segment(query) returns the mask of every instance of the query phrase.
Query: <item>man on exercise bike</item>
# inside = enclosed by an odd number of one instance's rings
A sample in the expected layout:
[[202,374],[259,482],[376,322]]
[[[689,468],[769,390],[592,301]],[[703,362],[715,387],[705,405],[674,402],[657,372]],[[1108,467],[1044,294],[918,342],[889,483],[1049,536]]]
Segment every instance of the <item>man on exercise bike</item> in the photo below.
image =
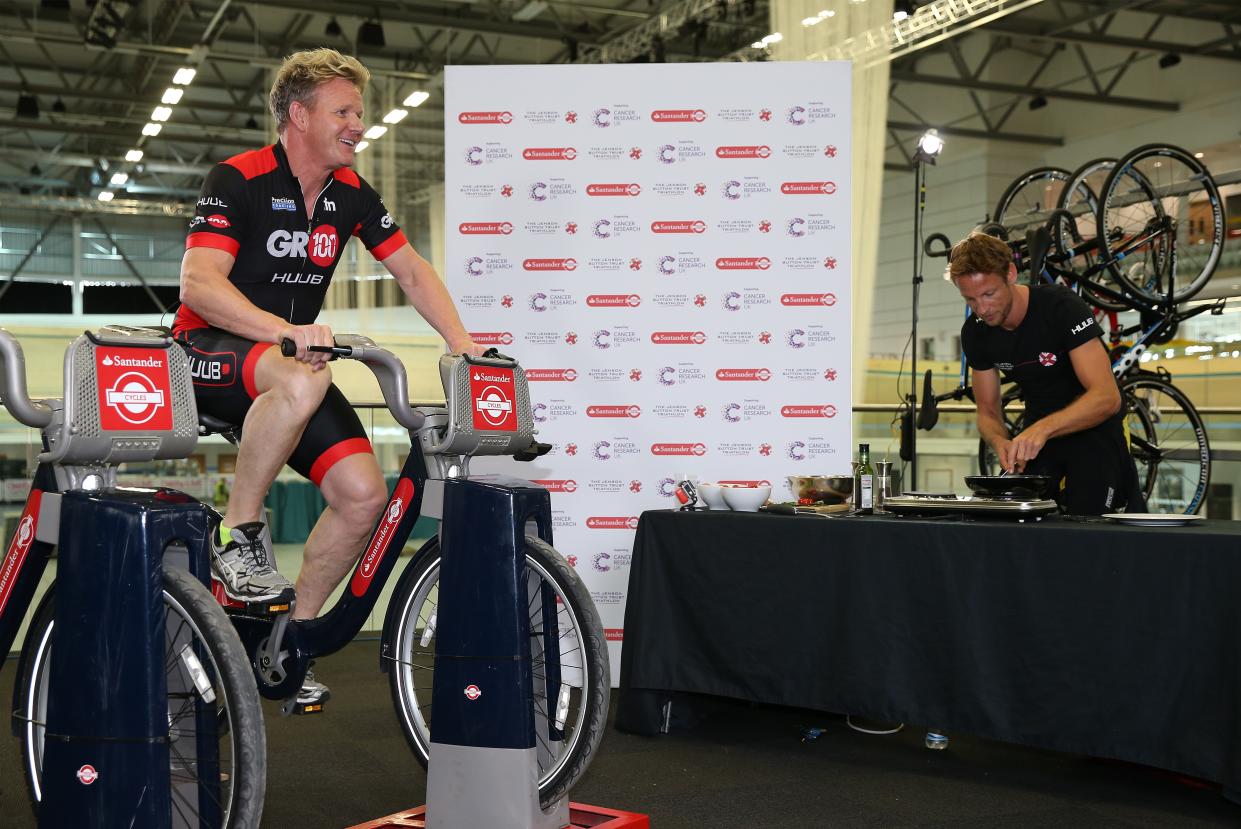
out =
[[[1120,394],[1093,310],[1067,287],[1048,285],[1031,288],[1018,284],[1012,249],[1000,239],[977,230],[951,248],[948,274],[972,312],[961,329],[961,343],[971,370],[979,432],[995,452],[1004,471],[1043,474],[1065,485],[1056,498],[1066,512],[1078,515],[1097,515],[1126,508],[1144,510],[1135,465],[1126,443]],[[1024,426],[1018,435],[1009,435],[1001,411],[1001,375],[1019,385],[1025,402]]]
[[[387,500],[384,480],[360,420],[331,379],[327,354],[309,351],[310,346],[332,346],[331,328],[315,322],[347,240],[356,235],[394,277],[414,307],[444,339],[452,352],[480,355],[483,349],[471,340],[446,289],[430,264],[414,251],[372,187],[351,170],[364,128],[362,94],[370,74],[357,60],[328,48],[294,53],[279,69],[268,99],[280,139],[273,145],[240,154],[214,166],[206,178],[188,234],[180,277],[181,304],[173,331],[189,355],[199,411],[242,426],[235,478],[218,538],[212,538],[213,571],[231,598],[249,603],[296,599],[294,619],[314,619],[330,593],[356,562]],[[320,488],[328,505],[307,540],[296,588],[275,569],[261,506],[270,487],[285,462]],[[328,691],[309,674],[297,702],[307,704],[325,701]],[[286,337],[296,345],[296,359],[283,358],[278,345]]]

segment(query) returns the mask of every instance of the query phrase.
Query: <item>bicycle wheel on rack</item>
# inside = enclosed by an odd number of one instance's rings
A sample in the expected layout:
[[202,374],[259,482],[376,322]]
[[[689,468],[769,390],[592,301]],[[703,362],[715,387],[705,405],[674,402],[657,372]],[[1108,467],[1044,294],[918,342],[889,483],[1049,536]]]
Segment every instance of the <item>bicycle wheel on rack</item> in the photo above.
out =
[[1201,417],[1183,392],[1159,375],[1143,372],[1121,379],[1121,389],[1131,454],[1137,466],[1139,483],[1146,497],[1151,512],[1196,514],[1202,506],[1210,477],[1210,451],[1206,432]]
[[[234,829],[258,829],[265,793],[266,741],[262,713],[250,666],[236,634],[223,611],[207,589],[187,571],[165,566],[163,599],[166,610],[164,664],[167,678],[172,818],[174,829],[197,829],[213,825]],[[42,774],[51,650],[54,644],[54,585],[42,600],[29,629],[21,652],[13,709],[18,731],[20,756],[31,803],[36,812],[43,795]],[[200,763],[197,742],[207,736],[201,725],[208,722],[218,738],[218,762]],[[219,824],[212,824],[212,815],[219,815]]]
[[[1062,191],[1058,207],[1068,212],[1073,218],[1059,217],[1052,227],[1056,252],[1062,255],[1073,254],[1059,264],[1079,275],[1088,275],[1091,280],[1121,293],[1125,290],[1118,277],[1119,266],[1113,265],[1091,274],[1103,256],[1102,241],[1097,239],[1097,220],[1099,197],[1108,176],[1116,163],[1115,159],[1099,158],[1086,163],[1073,172]],[[1122,311],[1130,309],[1128,304],[1082,286],[1080,292],[1085,299],[1097,308],[1110,311]]]
[[1173,221],[1175,234],[1159,238],[1128,253],[1117,275],[1127,289],[1149,299],[1164,299],[1171,283],[1175,302],[1187,301],[1204,287],[1219,261],[1225,237],[1223,204],[1216,184],[1200,160],[1181,148],[1163,145],[1143,145],[1119,160],[1104,185],[1098,209],[1097,226],[1103,230],[1107,254],[1112,258],[1165,217]]
[[[536,672],[535,722],[538,745],[540,803],[545,807],[563,796],[589,766],[602,735],[609,703],[610,673],[607,646],[596,610],[584,585],[558,552],[538,538],[527,536],[525,573],[530,604],[531,643]],[[429,756],[432,688],[434,676],[436,611],[438,603],[440,556],[438,539],[432,539],[420,550],[396,588],[391,602],[400,614],[386,656],[393,660],[389,670],[390,689],[403,731],[419,762],[425,767]],[[544,684],[548,674],[542,639],[552,634],[558,639],[560,687],[555,699],[550,699]],[[544,628],[542,605],[554,601],[557,631]]]
[[1072,174],[1067,170],[1055,167],[1041,167],[1029,171],[1016,178],[1003,193],[998,201],[993,214],[993,221],[1003,225],[1008,231],[1010,240],[1023,239],[1026,231],[1045,224],[1060,202],[1061,195]]

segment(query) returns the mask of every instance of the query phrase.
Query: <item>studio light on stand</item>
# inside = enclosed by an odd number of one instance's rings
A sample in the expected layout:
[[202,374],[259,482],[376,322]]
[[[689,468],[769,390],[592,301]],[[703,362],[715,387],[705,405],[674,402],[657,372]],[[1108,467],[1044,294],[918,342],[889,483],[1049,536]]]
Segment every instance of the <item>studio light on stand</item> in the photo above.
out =
[[912,351],[910,392],[907,399],[908,409],[902,421],[901,459],[908,460],[910,488],[914,490],[918,488],[916,452],[916,433],[919,422],[917,406],[917,358],[919,344],[917,334],[920,288],[923,281],[922,270],[922,218],[925,207],[925,166],[936,164],[936,159],[943,150],[944,143],[935,129],[928,129],[918,140],[912,159],[915,178],[914,196],[915,204],[913,234],[914,246],[912,288],[912,320],[910,345]]

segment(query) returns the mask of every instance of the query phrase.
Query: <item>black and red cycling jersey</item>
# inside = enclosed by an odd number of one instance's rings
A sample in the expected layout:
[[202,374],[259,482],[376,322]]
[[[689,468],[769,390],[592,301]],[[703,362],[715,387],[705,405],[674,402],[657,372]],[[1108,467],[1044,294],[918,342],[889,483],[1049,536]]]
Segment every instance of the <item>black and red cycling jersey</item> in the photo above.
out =
[[[228,279],[256,306],[296,325],[313,323],[322,306],[330,280],[348,240],[356,235],[380,262],[405,244],[407,239],[388,212],[376,190],[349,168],[338,169],[328,178],[309,212],[304,204],[300,183],[291,170],[284,148],[278,143],[258,150],[242,153],[213,166],[205,181],[187,232],[186,248],[211,247],[227,251],[236,258]],[[209,326],[192,308],[182,303],[173,324],[174,334]]]

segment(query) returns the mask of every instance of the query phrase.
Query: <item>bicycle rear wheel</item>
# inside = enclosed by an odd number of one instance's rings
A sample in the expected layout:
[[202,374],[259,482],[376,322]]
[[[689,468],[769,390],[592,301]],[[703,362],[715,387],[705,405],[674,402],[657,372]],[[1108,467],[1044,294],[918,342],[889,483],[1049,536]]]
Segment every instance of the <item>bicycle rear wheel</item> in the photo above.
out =
[[1204,165],[1189,152],[1173,146],[1145,145],[1123,157],[1109,175],[1100,198],[1097,226],[1103,231],[1108,256],[1115,259],[1132,240],[1143,235],[1165,217],[1173,222],[1174,233],[1158,237],[1124,256],[1127,265],[1121,266],[1118,277],[1128,290],[1152,300],[1164,299],[1172,283],[1174,302],[1183,302],[1198,293],[1206,284],[1219,261],[1224,241],[1224,212],[1218,188]]
[[[265,795],[266,742],[262,713],[249,664],[235,632],[210,592],[187,571],[165,566],[163,599],[166,610],[164,663],[167,681],[173,828],[198,829],[211,824],[208,815],[219,813],[219,826],[229,829],[258,829]],[[45,595],[30,626],[20,658],[13,710],[18,727],[19,750],[31,803],[36,812],[43,795],[42,774],[51,649],[54,643],[54,587]],[[197,743],[204,736],[198,728],[207,721],[218,736],[218,764],[200,764]]]
[[[610,673],[607,646],[595,608],[584,585],[558,552],[538,538],[527,536],[525,573],[530,604],[531,647],[535,670],[535,720],[539,765],[538,787],[541,804],[545,807],[563,796],[586,770],[601,739],[609,703]],[[439,594],[440,550],[438,540],[433,538],[420,550],[395,591],[392,602],[399,615],[390,641],[385,641],[385,656],[393,660],[389,671],[390,689],[403,731],[419,762],[425,767],[429,757],[432,691],[435,667],[435,632]],[[559,660],[549,666],[543,643],[548,636],[557,637]],[[545,688],[552,667],[560,672],[560,689],[552,699]],[[543,605],[554,601],[556,631],[544,626]]]
[[1068,170],[1055,167],[1041,167],[1029,171],[1016,178],[1001,195],[994,210],[993,220],[1007,228],[1011,240],[1023,239],[1026,231],[1045,224],[1060,201],[1062,193],[1071,176]]
[[1131,453],[1137,466],[1139,481],[1151,512],[1196,514],[1202,506],[1210,477],[1210,451],[1205,428],[1200,416],[1184,393],[1157,374],[1141,373],[1122,379],[1121,388]]

